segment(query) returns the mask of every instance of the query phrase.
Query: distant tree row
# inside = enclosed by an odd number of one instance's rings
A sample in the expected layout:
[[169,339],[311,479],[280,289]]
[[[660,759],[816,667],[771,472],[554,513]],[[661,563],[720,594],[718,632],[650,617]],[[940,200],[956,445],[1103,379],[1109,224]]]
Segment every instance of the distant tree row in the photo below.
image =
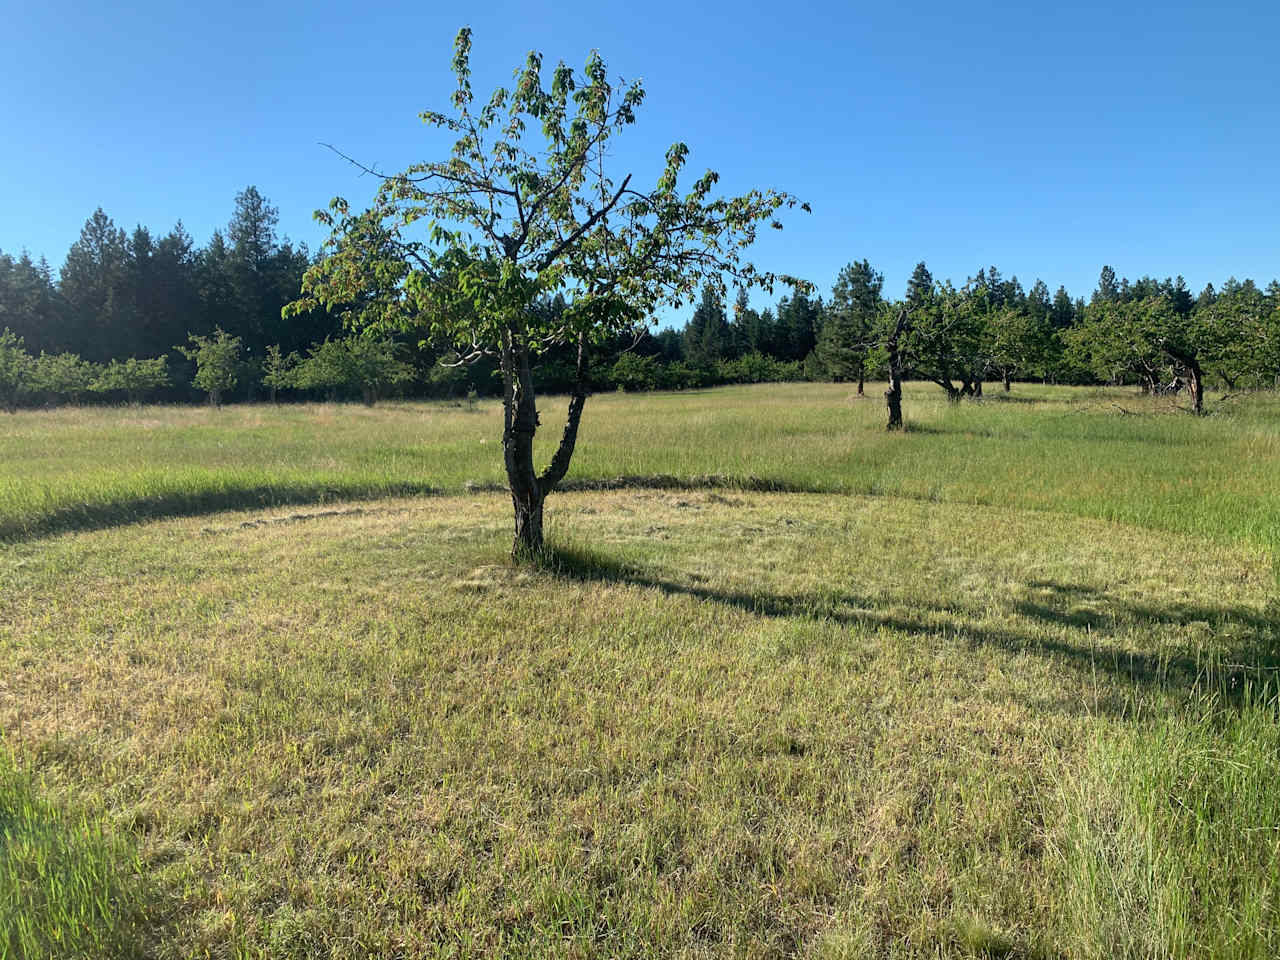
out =
[[951,401],[983,396],[983,382],[1000,382],[1006,391],[1018,379],[1068,383],[1137,384],[1145,391],[1186,390],[1196,412],[1202,411],[1206,382],[1212,378],[1227,389],[1275,386],[1280,380],[1280,284],[1273,281],[1262,291],[1250,280],[1228,279],[1219,290],[1211,284],[1194,296],[1182,278],[1119,280],[1111,267],[1104,267],[1091,300],[1073,300],[1062,286],[1053,295],[1040,279],[1026,292],[1015,276],[1006,280],[995,266],[981,269],[962,286],[935,281],[924,262],[917,265],[900,300],[884,297],[883,276],[864,259],[842,268],[826,301],[800,293],[756,313],[740,293],[731,317],[709,288],[678,340],[665,332],[657,337],[666,360],[705,371],[714,381],[738,381],[733,364],[752,357],[774,362],[773,373],[763,379],[815,379],[857,382],[859,394],[867,377],[927,380],[937,384]]
[[[732,307],[709,285],[682,329],[643,330],[594,347],[586,363],[592,390],[650,390],[808,379],[862,382],[896,375],[935,382],[952,401],[982,395],[983,383],[1030,379],[1067,383],[1134,383],[1149,391],[1184,387],[1198,411],[1211,379],[1230,389],[1272,385],[1280,373],[1280,285],[1231,280],[1193,295],[1182,278],[1129,281],[1105,266],[1088,302],[1038,280],[1028,289],[989,266],[959,285],[935,281],[923,262],[916,267],[900,300],[885,298],[883,275],[864,259],[842,269],[826,297],[802,289],[759,311],[740,289]],[[5,348],[16,366],[0,375],[0,401],[6,406],[84,401],[94,396],[189,398],[188,384],[215,400],[302,391],[309,396],[376,398],[390,390],[432,396],[496,393],[500,386],[495,357],[463,365],[450,352],[410,335],[366,344],[344,336],[341,321],[324,309],[294,310],[282,318],[282,307],[298,298],[304,272],[316,262],[307,249],[277,235],[278,212],[252,185],[236,195],[231,221],[199,249],[180,223],[161,237],[139,225],[128,235],[100,209],[89,218],[55,279],[47,262],[0,253],[0,329],[11,331]],[[534,372],[539,392],[569,391],[574,382],[577,355],[571,346],[551,349]],[[233,344],[236,360],[215,378],[202,359]],[[394,359],[396,374],[364,379],[374,354]],[[552,313],[566,309],[561,300],[537,308]]]
[[880,277],[864,262],[848,266],[840,276],[838,305],[818,349],[833,374],[883,373],[890,381],[890,427],[902,424],[894,395],[902,378],[934,381],[952,401],[982,396],[984,381],[1001,381],[1007,392],[1014,379],[1139,385],[1146,393],[1186,391],[1195,413],[1203,412],[1206,382],[1211,377],[1226,388],[1275,386],[1280,380],[1280,285],[1273,281],[1263,292],[1251,281],[1228,280],[1219,291],[1210,285],[1194,297],[1182,279],[1118,281],[1111,267],[1104,267],[1090,302],[1071,303],[1062,289],[1052,301],[1041,282],[1025,295],[1016,280],[1003,281],[995,267],[980,271],[961,288],[934,281],[924,263],[916,266],[902,301],[880,300]]
[[[187,345],[177,345],[177,352],[192,362],[195,371],[190,382],[215,408],[238,389],[251,395],[261,388],[274,403],[280,390],[301,391],[329,400],[358,397],[371,406],[391,388],[415,378],[415,368],[403,358],[403,350],[391,340],[357,336],[329,339],[312,345],[305,354],[283,352],[279,345],[269,345],[260,361],[246,356],[241,339],[219,329],[210,335],[189,335]],[[174,383],[168,357],[115,359],[100,365],[71,353],[30,355],[21,338],[7,329],[0,331],[0,409],[12,413],[21,406],[78,403],[97,393],[136,404],[150,398]]]

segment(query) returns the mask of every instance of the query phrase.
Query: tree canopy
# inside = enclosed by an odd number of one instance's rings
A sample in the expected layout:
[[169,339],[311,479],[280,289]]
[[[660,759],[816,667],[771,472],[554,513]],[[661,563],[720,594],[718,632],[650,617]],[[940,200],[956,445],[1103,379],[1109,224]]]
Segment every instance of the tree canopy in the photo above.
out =
[[[611,81],[601,55],[593,51],[580,74],[561,62],[545,76],[541,54],[531,51],[512,88],[498,87],[487,100],[477,100],[472,86],[470,29],[458,33],[452,63],[456,81],[450,111],[423,111],[420,119],[456,138],[449,157],[417,163],[394,175],[383,175],[370,208],[358,210],[339,197],[316,216],[332,229],[323,259],[305,274],[302,297],[285,310],[290,314],[322,307],[339,314],[354,328],[385,331],[422,330],[427,338],[451,344],[464,361],[496,356],[504,389],[504,456],[515,509],[517,554],[542,550],[542,501],[567,473],[586,396],[587,353],[592,345],[645,324],[659,307],[688,305],[704,284],[723,295],[728,278],[743,286],[771,287],[776,278],[742,258],[762,223],[780,227],[775,214],[799,202],[784,192],[768,189],[725,198],[713,194],[720,176],[709,169],[683,190],[680,182],[690,150],[685,143],[672,144],[653,186],[642,186],[633,172],[613,171],[609,144],[634,121],[645,94],[639,81]],[[533,440],[539,423],[532,370],[545,351],[565,343],[577,346],[577,370],[564,434],[547,468],[534,469]],[[542,312],[536,305],[556,295],[564,309]]]

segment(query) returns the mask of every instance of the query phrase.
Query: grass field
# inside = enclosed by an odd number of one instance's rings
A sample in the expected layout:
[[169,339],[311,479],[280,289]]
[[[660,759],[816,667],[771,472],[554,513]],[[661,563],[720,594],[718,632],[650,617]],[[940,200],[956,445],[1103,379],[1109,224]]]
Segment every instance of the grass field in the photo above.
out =
[[510,501],[499,491],[498,411],[433,405],[52,411],[0,420],[0,957],[481,957],[1273,957],[1280,954],[1280,725],[1274,680],[1280,661],[1280,401],[1268,395],[1230,400],[1199,420],[1123,392],[1021,387],[1009,398],[951,408],[922,386],[907,393],[908,434],[884,435],[881,404],[838,386],[795,385],[591,399],[572,476],[583,487],[548,501],[550,555],[540,568],[510,566]]

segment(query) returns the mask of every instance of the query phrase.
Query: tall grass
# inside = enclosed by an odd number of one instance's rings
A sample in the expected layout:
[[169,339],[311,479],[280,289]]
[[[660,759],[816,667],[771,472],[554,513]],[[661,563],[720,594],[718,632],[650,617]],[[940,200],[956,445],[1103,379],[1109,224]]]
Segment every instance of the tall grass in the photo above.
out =
[[68,958],[128,958],[141,956],[144,913],[141,862],[129,845],[111,836],[95,819],[68,814],[42,798],[30,776],[18,770],[8,754],[0,748],[0,957],[4,960],[64,960]]
[[1209,957],[1236,960],[1266,960],[1280,955],[1280,722],[1274,684],[1246,689],[1242,702],[1224,706],[1212,697],[1195,709],[1098,732],[1079,774],[1066,783],[1055,849],[1063,911],[1063,937],[1080,957],[1136,958]]
[[[655,476],[691,483],[711,476],[721,485],[988,504],[1100,518],[1272,549],[1280,542],[1280,397],[1263,394],[1226,401],[1203,419],[1176,412],[1168,401],[1138,398],[1131,392],[1024,386],[981,404],[948,405],[933,386],[908,385],[908,434],[886,436],[875,384],[858,400],[845,385],[800,384],[729,388],[689,393],[599,396],[589,400],[569,485]],[[0,539],[213,510],[443,492],[501,485],[500,410],[490,402],[473,411],[448,405],[400,403],[372,408],[315,405],[286,407],[93,409],[31,412],[0,419]],[[546,459],[559,432],[562,403],[544,399],[541,454]]]

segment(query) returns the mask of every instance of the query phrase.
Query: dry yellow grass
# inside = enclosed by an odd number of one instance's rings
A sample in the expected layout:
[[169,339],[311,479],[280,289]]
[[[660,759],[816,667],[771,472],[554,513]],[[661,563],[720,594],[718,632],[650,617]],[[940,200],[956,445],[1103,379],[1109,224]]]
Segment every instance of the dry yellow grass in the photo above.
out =
[[[555,557],[541,570],[509,566],[509,502],[499,494],[216,515],[12,543],[0,557],[0,720],[6,744],[60,802],[88,809],[138,846],[154,883],[148,951],[160,956],[770,956],[1105,955],[1107,941],[1092,942],[1061,851],[1080,847],[1081,808],[1100,742],[1125,744],[1151,717],[1178,716],[1273,642],[1270,558],[1261,546],[1229,545],[1099,520],[917,499],[709,491],[624,490],[556,496],[551,517]],[[1274,939],[1274,912],[1254,924]]]

